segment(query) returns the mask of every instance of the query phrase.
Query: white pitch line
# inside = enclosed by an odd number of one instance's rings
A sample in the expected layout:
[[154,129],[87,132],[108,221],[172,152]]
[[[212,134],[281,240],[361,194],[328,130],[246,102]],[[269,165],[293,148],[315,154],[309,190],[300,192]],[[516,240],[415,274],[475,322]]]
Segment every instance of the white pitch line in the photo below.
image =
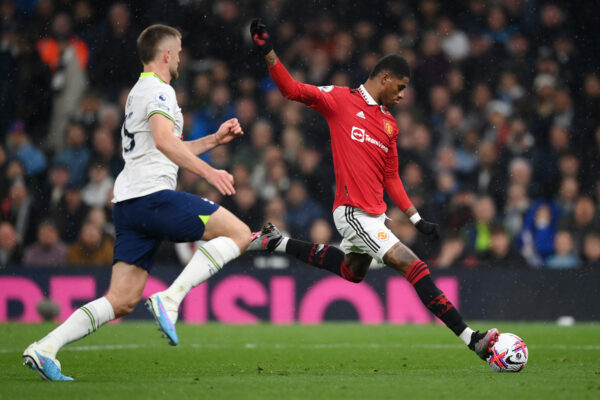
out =
[[[363,343],[359,344],[349,343],[325,344],[289,344],[273,343],[265,344],[247,343],[240,346],[246,349],[255,349],[259,348],[266,349],[270,348],[279,349],[333,349],[356,348],[378,349],[393,348],[405,348],[412,347],[431,349],[457,349],[465,347],[459,344],[415,344],[393,343],[384,344],[374,343]],[[144,348],[153,348],[162,347],[159,345],[124,344],[116,344],[114,345],[103,345],[73,346],[65,347],[63,351],[94,351],[117,350],[134,350]],[[532,349],[571,350],[600,350],[600,345],[531,345],[527,347]],[[185,347],[189,346],[193,348],[222,349],[237,348],[241,345],[208,343],[193,343],[189,344],[184,344],[178,347]],[[0,354],[13,353],[20,353],[24,349],[0,349]]]

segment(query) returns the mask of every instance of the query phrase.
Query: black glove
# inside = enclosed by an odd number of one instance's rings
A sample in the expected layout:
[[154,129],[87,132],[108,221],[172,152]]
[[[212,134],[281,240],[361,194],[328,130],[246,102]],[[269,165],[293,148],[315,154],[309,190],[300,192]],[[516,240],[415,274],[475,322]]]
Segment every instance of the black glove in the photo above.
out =
[[438,224],[426,221],[422,218],[415,226],[420,232],[428,236],[429,239],[439,239],[440,235],[439,234],[439,226]]
[[252,39],[262,54],[266,56],[273,48],[269,40],[269,35],[264,24],[261,23],[260,19],[254,19],[250,26],[250,31]]

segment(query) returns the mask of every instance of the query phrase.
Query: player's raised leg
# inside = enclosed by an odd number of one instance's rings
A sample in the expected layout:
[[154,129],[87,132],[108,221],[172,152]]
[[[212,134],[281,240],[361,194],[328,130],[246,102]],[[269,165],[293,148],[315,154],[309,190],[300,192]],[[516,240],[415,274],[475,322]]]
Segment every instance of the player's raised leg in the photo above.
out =
[[246,251],[263,251],[285,253],[293,256],[303,262],[309,264],[318,268],[327,270],[351,282],[358,283],[362,281],[366,275],[372,259],[368,254],[352,253],[345,254],[344,252],[337,248],[328,244],[320,244],[303,241],[283,236],[282,234],[272,223],[268,222],[261,231],[255,232],[252,236],[252,240]]
[[141,268],[121,262],[116,262],[113,267],[110,286],[107,295],[84,305],[78,309],[63,323],[43,338],[27,347],[23,354],[24,364],[37,372],[43,379],[53,381],[69,381],[74,379],[61,373],[61,363],[56,359],[57,352],[65,345],[80,339],[94,332],[104,324],[116,318],[129,314],[139,301],[149,273]]
[[156,293],[149,298],[146,305],[153,314],[161,329],[169,339],[170,345],[177,345],[178,339],[174,326],[177,320],[179,306],[190,290],[207,280],[222,269],[225,264],[239,256],[248,247],[251,237],[250,228],[234,215],[223,207],[219,207],[212,215],[207,215],[204,233],[201,238],[206,241],[195,253],[190,261],[168,289],[162,292]]

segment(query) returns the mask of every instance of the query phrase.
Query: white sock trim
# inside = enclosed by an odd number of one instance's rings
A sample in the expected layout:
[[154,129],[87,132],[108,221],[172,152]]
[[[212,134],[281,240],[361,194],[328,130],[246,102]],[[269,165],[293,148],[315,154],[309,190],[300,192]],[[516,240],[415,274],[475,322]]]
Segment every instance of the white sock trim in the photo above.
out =
[[203,249],[206,256],[210,259],[214,260],[218,265],[216,265],[219,270],[227,263],[240,255],[240,250],[236,243],[231,238],[223,236],[220,236],[205,243],[199,250]]
[[115,318],[113,307],[105,297],[102,297],[86,304],[78,309],[64,322],[39,341],[45,351],[49,353],[53,356],[66,344],[76,341],[94,332],[101,326]]
[[289,240],[289,237],[283,237],[283,238],[274,250],[274,252],[283,253],[287,252],[286,251],[286,247]]
[[204,282],[220,271],[223,266],[240,255],[240,249],[234,241],[228,237],[221,236],[204,243],[194,254],[192,258],[184,269],[171,285],[165,292],[178,306],[190,290]]
[[463,331],[459,336],[462,341],[468,346],[470,344],[472,333],[475,331],[468,327],[463,330]]

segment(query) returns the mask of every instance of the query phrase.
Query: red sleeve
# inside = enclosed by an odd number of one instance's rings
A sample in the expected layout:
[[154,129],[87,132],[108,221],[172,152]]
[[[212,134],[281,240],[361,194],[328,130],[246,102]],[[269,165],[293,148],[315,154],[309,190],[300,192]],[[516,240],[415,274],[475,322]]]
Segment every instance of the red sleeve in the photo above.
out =
[[395,177],[385,177],[385,189],[391,198],[394,202],[403,212],[413,205],[407,194],[400,178],[397,174]]
[[388,156],[386,166],[384,178],[384,188],[392,200],[403,212],[413,205],[406,192],[398,173],[398,159],[396,143],[397,137],[392,143],[390,155]]
[[283,96],[288,99],[304,103],[304,104],[321,112],[331,111],[335,103],[330,92],[333,87],[328,87],[324,88],[299,82],[294,79],[283,65],[278,58],[275,65],[268,67],[270,73],[272,78],[278,87]]

